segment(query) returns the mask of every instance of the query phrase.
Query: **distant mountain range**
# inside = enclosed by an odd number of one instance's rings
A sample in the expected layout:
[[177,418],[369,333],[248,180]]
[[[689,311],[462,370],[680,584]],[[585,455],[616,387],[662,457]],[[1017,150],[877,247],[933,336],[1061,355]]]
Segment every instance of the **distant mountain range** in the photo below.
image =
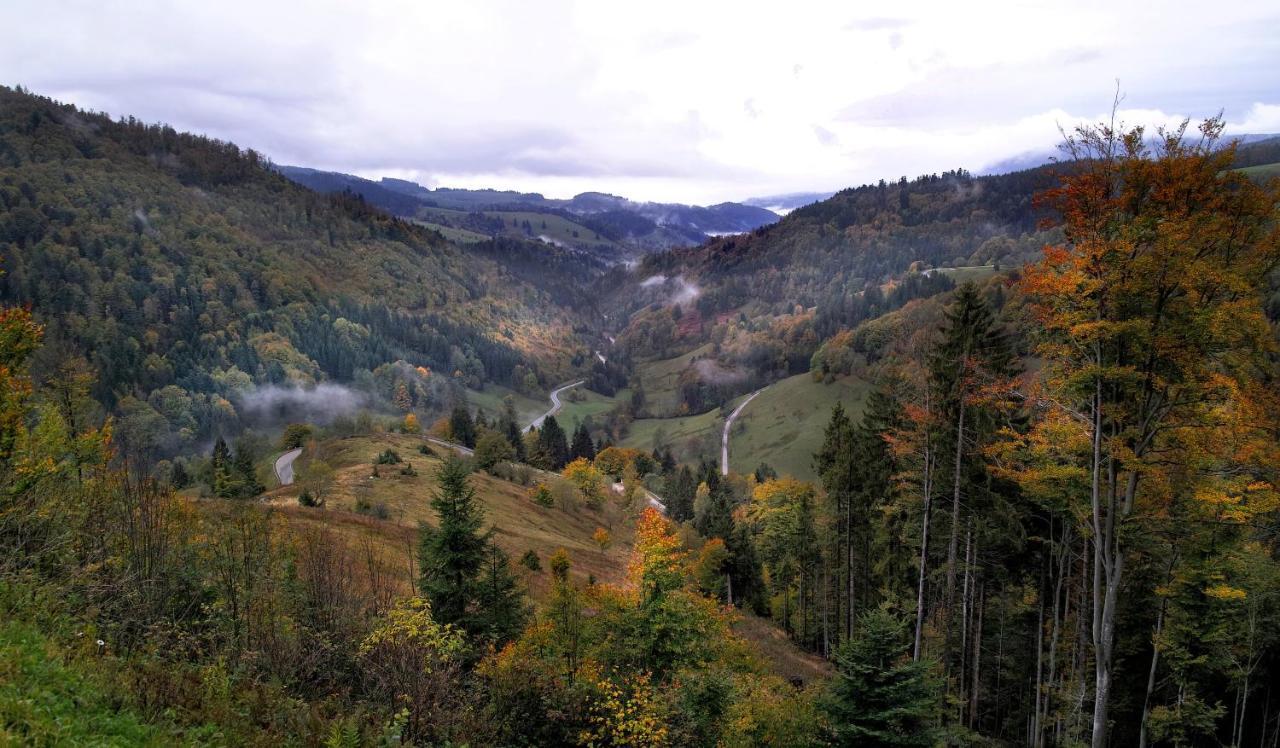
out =
[[278,171],[291,180],[319,192],[332,193],[349,192],[360,196],[367,202],[399,216],[414,219],[453,234],[451,238],[467,241],[467,237],[523,236],[557,244],[598,251],[626,249],[646,251],[699,244],[711,237],[748,232],[777,221],[780,214],[760,206],[728,202],[705,207],[672,203],[639,202],[606,193],[586,192],[569,199],[552,199],[536,193],[482,189],[427,188],[411,181],[387,178],[376,181],[347,174],[293,166],[277,166]]

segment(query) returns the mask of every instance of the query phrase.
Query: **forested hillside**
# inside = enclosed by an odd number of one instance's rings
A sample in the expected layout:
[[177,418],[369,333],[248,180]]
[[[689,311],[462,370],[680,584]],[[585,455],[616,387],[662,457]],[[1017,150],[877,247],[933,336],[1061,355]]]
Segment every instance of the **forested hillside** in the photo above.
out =
[[362,381],[369,396],[389,400],[401,381],[424,412],[448,405],[451,390],[493,382],[542,387],[568,375],[578,314],[591,304],[576,289],[595,271],[552,247],[509,242],[463,252],[437,234],[387,215],[348,195],[318,195],[279,176],[253,151],[129,119],[117,121],[12,89],[0,89],[0,298],[7,304],[29,305],[46,328],[46,344],[36,368],[40,377],[52,376],[69,359],[94,372],[91,394],[103,405],[147,422],[164,419],[160,431],[184,444],[218,430],[238,428],[240,399],[264,385],[310,385],[323,380]]

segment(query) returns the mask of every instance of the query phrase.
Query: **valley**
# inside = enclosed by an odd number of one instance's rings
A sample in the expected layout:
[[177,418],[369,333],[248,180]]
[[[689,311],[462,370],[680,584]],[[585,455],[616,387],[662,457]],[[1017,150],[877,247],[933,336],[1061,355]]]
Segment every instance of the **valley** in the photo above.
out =
[[78,108],[17,88],[0,88],[0,675],[0,742],[201,744],[430,745],[1043,745],[1160,744],[1264,744],[1280,714],[1264,685],[1275,671],[1279,625],[1280,382],[1280,137],[1232,143],[1212,117],[1200,138],[1082,127],[1074,160],[981,177],[960,168],[843,188],[700,206],[587,192],[556,199],[532,191],[445,188],[279,164],[235,144]]

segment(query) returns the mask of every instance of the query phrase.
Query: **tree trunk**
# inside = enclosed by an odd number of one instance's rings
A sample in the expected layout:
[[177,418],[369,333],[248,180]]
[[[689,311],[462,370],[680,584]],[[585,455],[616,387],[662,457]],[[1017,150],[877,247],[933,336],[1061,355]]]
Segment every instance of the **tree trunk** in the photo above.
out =
[[971,730],[975,729],[978,720],[981,650],[984,612],[985,608],[985,583],[979,586],[976,595],[976,621],[974,627],[974,633],[972,650],[970,704],[968,719],[968,726]]
[[921,656],[922,640],[922,633],[925,616],[925,596],[929,534],[931,515],[931,456],[926,446],[924,476],[924,494],[923,515],[921,529],[921,542],[918,572],[917,606],[913,653],[913,660],[918,662]]

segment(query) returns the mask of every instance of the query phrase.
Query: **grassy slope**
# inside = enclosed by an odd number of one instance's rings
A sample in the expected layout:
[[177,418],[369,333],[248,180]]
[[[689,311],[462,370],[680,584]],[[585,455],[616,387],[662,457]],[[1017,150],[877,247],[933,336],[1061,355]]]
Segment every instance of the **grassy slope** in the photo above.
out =
[[812,455],[821,444],[825,427],[836,402],[841,402],[855,421],[860,415],[870,385],[861,379],[851,377],[841,378],[830,384],[814,382],[810,374],[805,373],[786,378],[766,389],[747,406],[736,420],[730,438],[730,463],[733,470],[744,473],[753,470],[763,460],[781,474],[788,474],[804,479],[814,479],[810,463]]
[[620,390],[614,396],[610,397],[583,388],[580,386],[561,396],[563,407],[556,417],[561,426],[567,430],[572,428],[588,416],[597,417],[609,412],[621,403],[628,401],[631,393],[629,389]]
[[[695,463],[703,456],[718,459],[719,451],[719,437],[723,424],[720,409],[714,409],[703,414],[673,418],[661,418],[639,419],[632,423],[626,437],[622,441],[622,445],[650,451],[660,444],[669,447],[677,461]],[[741,399],[733,401],[733,406]]]
[[503,400],[508,394],[513,397],[517,417],[522,425],[529,422],[546,411],[551,406],[547,397],[530,397],[500,385],[488,384],[483,391],[467,389],[467,397],[472,405],[485,411],[487,417],[491,419],[503,411]]
[[1280,163],[1275,163],[1242,168],[1238,170],[1259,181],[1274,178],[1280,178]]
[[710,355],[712,346],[708,343],[685,354],[674,358],[648,362],[638,366],[638,371],[645,394],[648,411],[655,414],[670,415],[674,413],[679,403],[677,387],[679,375],[694,358]]
[[[293,521],[324,526],[352,537],[368,536],[376,543],[388,573],[408,588],[410,556],[419,522],[435,523],[435,516],[429,504],[436,485],[435,474],[445,448],[431,445],[437,456],[424,456],[416,450],[425,441],[416,435],[378,434],[325,442],[317,446],[326,462],[335,469],[335,485],[322,509],[304,509],[296,505],[298,485],[278,489],[269,496]],[[613,518],[614,543],[603,552],[590,538],[597,527],[610,525],[610,516],[583,506],[567,511],[559,507],[544,508],[526,498],[526,487],[477,472],[471,482],[485,511],[487,526],[495,529],[499,544],[516,560],[532,548],[544,562],[543,572],[529,575],[530,591],[536,600],[547,583],[546,559],[560,546],[569,551],[576,573],[585,578],[590,573],[603,582],[622,581],[634,522],[629,518]],[[372,478],[372,459],[386,448],[394,450],[418,472],[418,476],[401,476],[397,465],[379,466],[379,478]],[[357,498],[386,505],[390,517],[385,521],[354,513]]]
[[116,704],[86,666],[72,659],[64,660],[64,649],[48,635],[33,625],[13,620],[0,621],[0,745],[166,746],[202,743],[198,735],[183,735],[170,725],[150,724],[141,716]]

